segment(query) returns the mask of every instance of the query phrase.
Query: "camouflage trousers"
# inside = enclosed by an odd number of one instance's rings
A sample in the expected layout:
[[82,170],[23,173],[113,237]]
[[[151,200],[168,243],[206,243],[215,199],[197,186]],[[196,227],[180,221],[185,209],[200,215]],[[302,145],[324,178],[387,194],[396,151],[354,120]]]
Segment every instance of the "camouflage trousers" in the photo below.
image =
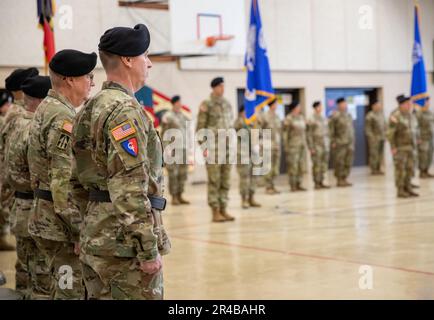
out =
[[339,181],[339,179],[346,180],[349,175],[352,167],[354,151],[352,145],[337,145],[333,150],[334,168],[334,172],[335,176]]
[[6,233],[10,211],[12,207],[14,198],[14,192],[12,188],[6,183],[0,183],[0,237],[5,235]]
[[281,156],[280,149],[272,149],[271,152],[271,168],[269,173],[264,176],[265,184],[266,184],[266,188],[274,188],[274,178],[280,174],[280,158]]
[[370,166],[372,172],[375,172],[380,171],[384,156],[384,145],[385,141],[384,140],[380,140],[368,139],[369,166]]
[[82,254],[81,257],[83,272],[83,277],[88,295],[88,299],[115,300],[160,300],[164,298],[163,277],[162,269],[158,272],[152,275],[146,274],[139,269],[139,261],[135,258],[122,258],[110,256],[97,256]]
[[254,194],[255,193],[256,185],[256,176],[253,175],[253,165],[249,164],[242,164],[244,165],[239,164],[238,166],[237,164],[237,171],[239,175],[239,190],[241,195],[244,196],[249,196]]
[[16,274],[15,273],[16,290],[22,294],[25,299],[48,299],[50,292],[50,283],[48,273],[48,269],[45,263],[45,258],[37,248],[34,240],[30,237],[22,237],[16,236],[16,242],[17,258],[15,266]]
[[38,237],[34,237],[38,248],[44,255],[49,271],[50,293],[51,299],[59,300],[84,299],[85,294],[82,279],[81,263],[78,256],[74,252],[73,244],[68,242],[54,241]]
[[206,165],[208,177],[208,203],[210,207],[215,208],[226,208],[228,200],[228,194],[230,187],[230,180],[231,164],[208,164]]
[[419,169],[421,172],[428,171],[431,166],[433,158],[433,154],[434,150],[433,146],[433,142],[434,141],[431,140],[427,141],[423,141],[418,147],[418,159]]
[[301,182],[303,175],[303,161],[305,149],[304,145],[296,147],[292,147],[287,150],[287,162],[289,178],[289,183],[291,187],[297,187]]
[[398,150],[394,156],[395,182],[397,189],[404,188],[411,188],[411,179],[413,175],[414,169],[414,156],[413,151],[409,150]]
[[180,195],[184,192],[184,188],[186,180],[187,180],[188,166],[187,164],[170,164],[172,165],[167,165],[167,167],[169,178],[169,191],[172,196]]
[[324,147],[320,146],[317,146],[313,149],[315,153],[311,153],[312,165],[312,172],[313,182],[314,180],[315,184],[319,184],[322,183],[325,177],[325,173],[327,172],[328,168],[328,164],[329,156],[328,152]]

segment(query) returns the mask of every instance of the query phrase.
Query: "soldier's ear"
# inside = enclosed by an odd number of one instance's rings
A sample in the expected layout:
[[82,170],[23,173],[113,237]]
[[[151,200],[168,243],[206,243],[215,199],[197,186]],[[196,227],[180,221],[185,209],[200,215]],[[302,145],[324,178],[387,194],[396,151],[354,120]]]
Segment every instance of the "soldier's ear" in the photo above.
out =
[[132,66],[132,59],[134,58],[130,57],[125,57],[121,56],[120,59],[122,64],[126,66],[127,68],[131,68]]

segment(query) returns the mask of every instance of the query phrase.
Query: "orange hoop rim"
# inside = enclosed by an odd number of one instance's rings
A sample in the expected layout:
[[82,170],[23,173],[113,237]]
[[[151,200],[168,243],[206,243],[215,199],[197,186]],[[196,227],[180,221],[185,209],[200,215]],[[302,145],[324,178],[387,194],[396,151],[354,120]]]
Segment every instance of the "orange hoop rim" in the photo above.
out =
[[219,41],[225,41],[232,40],[234,37],[234,35],[218,35],[214,36],[210,36],[206,38],[206,46],[209,47],[214,47],[218,40]]

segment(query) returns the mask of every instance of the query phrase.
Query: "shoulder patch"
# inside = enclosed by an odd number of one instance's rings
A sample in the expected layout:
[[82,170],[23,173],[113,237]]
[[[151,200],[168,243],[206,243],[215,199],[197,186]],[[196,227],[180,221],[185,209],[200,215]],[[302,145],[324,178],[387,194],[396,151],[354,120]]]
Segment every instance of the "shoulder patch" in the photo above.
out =
[[70,136],[66,134],[61,134],[58,140],[56,145],[58,149],[65,150],[69,144],[70,140]]
[[202,103],[200,107],[200,111],[203,112],[207,112],[208,108],[206,104],[207,103]]
[[67,120],[64,120],[62,127],[63,130],[69,133],[72,133],[73,126],[71,122]]
[[129,120],[122,123],[111,130],[111,132],[116,141],[118,141],[120,140],[136,133],[136,130],[132,124]]
[[129,139],[122,142],[121,145],[124,150],[130,155],[134,157],[137,157],[139,151],[138,148],[138,143],[136,137],[133,137]]

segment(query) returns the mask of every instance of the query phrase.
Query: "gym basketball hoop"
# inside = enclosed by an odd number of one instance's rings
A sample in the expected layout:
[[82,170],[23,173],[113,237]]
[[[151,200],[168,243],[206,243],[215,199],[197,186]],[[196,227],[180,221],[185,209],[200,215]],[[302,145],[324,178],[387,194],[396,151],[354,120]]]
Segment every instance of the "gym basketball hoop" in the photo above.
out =
[[211,36],[207,37],[205,42],[207,47],[214,47],[218,41],[228,41],[233,39],[235,37],[232,35],[218,35],[216,36]]

